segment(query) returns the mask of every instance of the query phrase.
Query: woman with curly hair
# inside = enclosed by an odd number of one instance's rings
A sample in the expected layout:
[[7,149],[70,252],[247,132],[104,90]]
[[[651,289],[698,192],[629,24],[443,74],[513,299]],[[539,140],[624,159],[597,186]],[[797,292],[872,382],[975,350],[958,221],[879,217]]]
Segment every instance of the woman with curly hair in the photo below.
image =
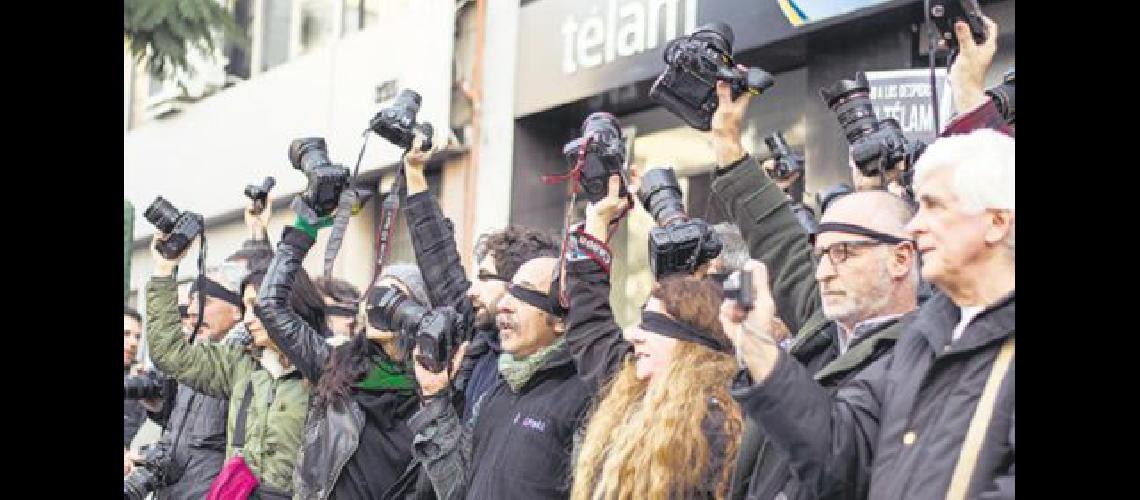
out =
[[[714,282],[687,275],[669,276],[656,284],[643,310],[641,323],[622,334],[609,307],[609,250],[606,246],[608,223],[621,207],[618,197],[612,195],[588,207],[585,227],[574,234],[576,249],[567,266],[570,307],[567,341],[574,353],[581,375],[600,391],[578,447],[571,495],[572,499],[651,498],[722,498],[727,494],[729,471],[739,444],[742,412],[728,391],[738,368],[731,344],[720,323],[721,290]],[[610,193],[617,193],[616,183],[611,179]]]

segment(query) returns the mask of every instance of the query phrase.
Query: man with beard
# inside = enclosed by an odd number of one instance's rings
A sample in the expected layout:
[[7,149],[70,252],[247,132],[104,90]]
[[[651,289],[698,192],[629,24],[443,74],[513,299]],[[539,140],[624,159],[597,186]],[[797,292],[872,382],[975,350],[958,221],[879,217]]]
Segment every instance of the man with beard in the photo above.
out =
[[498,380],[498,358],[503,353],[495,320],[498,313],[497,306],[504,296],[515,274],[524,263],[538,257],[553,257],[558,255],[558,244],[552,236],[542,231],[521,226],[509,226],[503,230],[482,235],[476,245],[477,272],[473,283],[466,280],[450,222],[445,219],[436,200],[428,191],[423,169],[428,154],[413,148],[407,159],[407,219],[418,264],[422,272],[433,304],[440,306],[451,305],[462,315],[465,324],[474,331],[452,385],[464,395],[463,416],[469,415],[476,400]]

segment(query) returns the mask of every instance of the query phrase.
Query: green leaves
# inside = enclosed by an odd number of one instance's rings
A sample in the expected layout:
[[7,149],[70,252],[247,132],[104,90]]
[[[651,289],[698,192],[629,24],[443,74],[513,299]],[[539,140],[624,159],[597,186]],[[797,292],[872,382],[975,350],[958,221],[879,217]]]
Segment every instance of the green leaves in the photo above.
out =
[[215,0],[124,0],[124,33],[130,42],[130,50],[137,60],[146,62],[147,71],[157,78],[167,78],[177,70],[193,75],[193,69],[187,61],[187,49],[193,47],[209,57],[213,54],[217,41],[215,37],[220,34],[226,43],[249,47],[249,40],[228,11]]

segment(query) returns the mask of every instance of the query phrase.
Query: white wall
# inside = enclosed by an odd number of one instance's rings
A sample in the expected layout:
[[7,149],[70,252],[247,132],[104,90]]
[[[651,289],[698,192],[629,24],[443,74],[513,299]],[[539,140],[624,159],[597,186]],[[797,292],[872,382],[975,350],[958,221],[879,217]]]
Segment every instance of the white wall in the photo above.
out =
[[[451,92],[452,49],[454,36],[454,3],[449,0],[421,0],[396,15],[383,17],[367,30],[339,40],[199,102],[175,116],[149,123],[124,135],[124,188],[126,197],[138,207],[135,230],[136,239],[153,233],[153,228],[140,214],[156,196],[162,195],[180,209],[191,209],[209,217],[243,206],[242,186],[269,174],[277,177],[277,193],[295,193],[304,188],[305,178],[290,167],[286,152],[291,139],[308,136],[326,137],[333,160],[352,168],[368,121],[383,105],[375,102],[375,86],[395,77],[400,88],[414,88],[424,97],[420,116],[440,128],[447,127]],[[362,172],[397,162],[399,150],[373,135],[361,167]]]
[[[478,235],[505,227],[509,221],[513,157],[515,78],[514,70],[502,71],[501,68],[516,68],[519,3],[486,0],[486,23],[483,68],[483,98],[480,127],[478,169],[476,176],[477,203],[472,234],[472,243]],[[490,197],[482,194],[495,194]]]
[[[423,98],[419,117],[444,132],[449,124],[455,3],[450,0],[418,0],[398,10],[381,10],[381,18],[362,32],[348,36],[198,102],[176,115],[149,123],[124,134],[124,195],[136,206],[135,227],[136,249],[132,255],[131,289],[138,292],[152,273],[150,252],[138,242],[150,240],[154,230],[141,214],[156,196],[162,195],[181,210],[191,210],[210,217],[240,209],[246,202],[243,187],[270,174],[278,180],[273,195],[291,198],[304,187],[305,177],[292,169],[287,158],[287,146],[294,137],[321,136],[328,142],[332,160],[353,168],[368,121],[385,103],[375,103],[376,86],[394,78],[399,88],[414,88]],[[373,201],[366,210],[352,219],[333,274],[363,288],[371,272],[374,231]],[[241,219],[217,227],[207,226],[208,263],[218,263],[238,248],[248,235]],[[396,164],[401,151],[372,133],[360,169],[362,173]],[[314,277],[322,272],[325,243],[331,230],[324,230],[304,266]],[[294,216],[286,207],[274,212],[270,225],[270,238],[276,243],[284,225],[292,223]],[[197,244],[178,270],[185,278],[196,274]]]

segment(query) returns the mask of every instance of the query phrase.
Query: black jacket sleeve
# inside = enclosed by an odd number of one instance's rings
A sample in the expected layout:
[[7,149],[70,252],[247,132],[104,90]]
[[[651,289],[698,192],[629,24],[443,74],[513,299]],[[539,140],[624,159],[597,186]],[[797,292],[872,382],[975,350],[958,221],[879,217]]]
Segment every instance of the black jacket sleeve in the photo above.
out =
[[297,273],[302,269],[302,261],[314,240],[302,231],[287,226],[278,245],[276,254],[270,264],[260,290],[254,312],[261,320],[268,334],[290,361],[309,382],[317,383],[332,348],[315,329],[309,325],[290,307],[289,300]]
[[[471,311],[470,302],[466,295],[470,283],[466,278],[456,246],[453,227],[450,221],[444,217],[438,204],[429,192],[425,191],[408,197],[406,215],[409,230],[417,261],[422,273],[433,305],[438,306],[451,305],[458,311]],[[468,307],[461,307],[465,302]]]
[[713,195],[729,218],[738,225],[749,249],[750,256],[767,265],[772,293],[778,314],[794,335],[810,322],[824,321],[818,285],[814,277],[815,265],[811,257],[811,247],[808,236],[791,209],[791,200],[762,170],[754,158],[747,154],[726,173],[718,176],[712,183]]
[[773,442],[786,451],[804,489],[823,497],[864,498],[869,489],[874,446],[879,436],[879,423],[887,372],[893,360],[893,353],[885,355],[867,367],[833,396],[828,391],[813,380],[805,367],[791,359],[787,353],[780,352],[776,365],[766,381],[747,389],[733,392],[745,414],[756,420]]
[[569,291],[570,305],[567,320],[566,345],[574,357],[580,377],[596,391],[601,389],[618,370],[626,354],[632,351],[632,346],[623,338],[621,329],[616,323],[609,303],[610,287],[609,275],[596,261],[587,259],[567,262],[567,286]]

